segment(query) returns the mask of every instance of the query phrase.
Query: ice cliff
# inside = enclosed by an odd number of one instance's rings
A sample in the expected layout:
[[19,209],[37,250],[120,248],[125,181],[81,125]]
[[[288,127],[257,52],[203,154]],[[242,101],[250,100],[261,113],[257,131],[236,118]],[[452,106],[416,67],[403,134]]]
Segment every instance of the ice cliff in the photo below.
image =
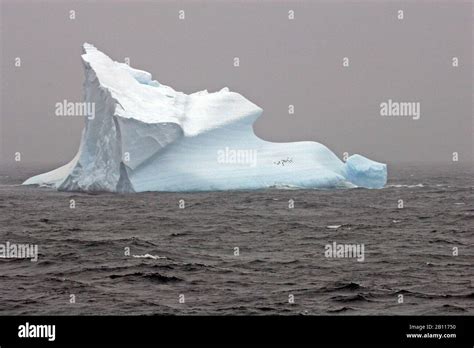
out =
[[257,189],[273,187],[328,188],[360,187],[380,188],[385,185],[387,177],[386,165],[372,161],[360,155],[352,155],[344,163],[324,145],[314,142],[271,143],[261,140],[254,134],[252,126],[263,110],[239,94],[225,89],[210,94],[206,90],[187,95],[153,80],[150,73],[132,68],[125,64],[114,61],[91,45],[86,43],[82,57],[85,70],[85,102],[95,104],[95,116],[86,119],[78,153],[71,162],[55,170],[29,178],[23,183],[52,186],[60,190],[75,191],[102,191],[125,192],[160,191],[191,191]]

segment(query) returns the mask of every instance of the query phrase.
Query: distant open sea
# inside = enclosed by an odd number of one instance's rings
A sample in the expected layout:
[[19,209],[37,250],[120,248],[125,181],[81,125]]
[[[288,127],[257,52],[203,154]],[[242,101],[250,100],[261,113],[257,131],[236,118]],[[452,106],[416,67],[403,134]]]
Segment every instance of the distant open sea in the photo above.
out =
[[[379,190],[358,189],[342,190],[277,190],[189,193],[94,194],[61,192],[46,188],[20,186],[21,182],[28,177],[54,168],[1,167],[0,172],[0,242],[38,244],[38,262],[22,259],[0,259],[0,314],[48,315],[59,314],[139,315],[146,314],[290,315],[309,314],[396,315],[406,314],[423,315],[474,314],[474,236],[473,167],[454,163],[448,166],[389,166],[389,181],[386,188]],[[334,243],[364,244],[364,261],[360,262],[355,258],[325,258],[325,245]],[[186,207],[179,210],[178,203],[182,198]],[[294,209],[289,209],[289,199],[294,199]],[[70,199],[75,200],[75,209],[70,208]],[[457,248],[459,256],[453,256],[453,248]],[[403,209],[398,208],[399,200],[403,200]],[[289,303],[290,294],[294,296],[294,303]],[[128,247],[131,255],[124,255]]]

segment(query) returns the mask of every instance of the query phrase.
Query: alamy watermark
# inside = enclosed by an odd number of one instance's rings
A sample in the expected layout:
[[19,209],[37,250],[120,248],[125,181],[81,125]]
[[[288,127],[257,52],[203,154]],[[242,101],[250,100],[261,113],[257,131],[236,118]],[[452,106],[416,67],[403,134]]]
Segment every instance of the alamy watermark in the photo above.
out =
[[253,149],[234,149],[226,147],[217,151],[217,163],[222,164],[235,164],[244,166],[255,167],[257,163],[257,150]]
[[64,100],[55,104],[55,116],[81,116],[86,117],[91,120],[95,119],[95,103],[89,102],[72,102]]
[[56,334],[56,329],[55,325],[41,325],[31,324],[27,321],[26,323],[18,327],[18,338],[46,338],[50,341],[55,341]]
[[388,99],[388,101],[380,103],[380,115],[386,117],[386,116],[399,117],[410,117],[414,120],[420,119],[421,113],[421,102],[398,102]]
[[363,262],[365,259],[365,248],[364,244],[343,244],[334,242],[331,244],[325,244],[325,258],[356,258],[358,262]]
[[0,258],[14,258],[29,259],[33,262],[37,262],[38,258],[38,245],[34,244],[19,244],[7,242],[4,244],[0,244]]

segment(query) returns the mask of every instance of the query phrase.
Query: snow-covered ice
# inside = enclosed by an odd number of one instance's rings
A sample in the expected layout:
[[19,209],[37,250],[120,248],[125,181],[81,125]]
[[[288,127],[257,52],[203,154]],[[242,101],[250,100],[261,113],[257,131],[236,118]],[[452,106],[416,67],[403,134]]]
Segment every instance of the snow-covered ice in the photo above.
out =
[[325,146],[316,142],[273,143],[261,140],[254,134],[252,126],[263,110],[242,96],[225,88],[212,94],[206,90],[187,95],[152,79],[152,74],[115,61],[86,42],[82,58],[85,70],[85,102],[95,103],[95,118],[85,118],[85,124],[78,153],[71,162],[57,169],[28,179],[23,184],[47,185],[62,190],[129,192],[158,191],[193,191],[258,189],[270,187],[295,188],[349,188],[354,187],[381,188],[386,184],[387,169],[385,164],[372,161],[360,155],[351,155],[345,163]]

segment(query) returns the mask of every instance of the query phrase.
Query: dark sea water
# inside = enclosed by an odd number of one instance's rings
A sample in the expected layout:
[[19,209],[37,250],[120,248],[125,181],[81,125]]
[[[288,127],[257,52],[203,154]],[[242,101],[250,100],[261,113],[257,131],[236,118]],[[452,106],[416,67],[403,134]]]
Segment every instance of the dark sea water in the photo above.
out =
[[[473,171],[471,167],[454,163],[450,166],[390,166],[388,187],[380,190],[355,189],[349,190],[271,190],[248,192],[93,194],[57,192],[46,188],[19,186],[23,179],[51,168],[31,168],[13,167],[0,169],[0,242],[39,244],[39,262],[22,259],[0,259],[0,314],[65,314],[190,314],[255,315],[282,314],[286,315],[401,314],[474,314],[474,236]],[[354,258],[325,258],[325,245],[334,243],[364,244],[365,257],[363,263]],[[180,199],[186,201],[184,210],[177,207]],[[294,209],[287,208],[289,199],[294,199]],[[400,198],[404,203],[404,209],[397,208]],[[459,255],[453,256],[453,247],[458,247]],[[179,295],[184,294],[185,303],[179,303]],[[234,247],[239,247],[240,256],[234,255]],[[70,208],[70,199],[75,200],[75,209]],[[289,303],[289,294],[294,295],[294,304]],[[71,295],[75,295],[75,303],[70,303]],[[128,246],[131,256],[124,255]],[[403,303],[399,303],[399,295],[403,295]]]

